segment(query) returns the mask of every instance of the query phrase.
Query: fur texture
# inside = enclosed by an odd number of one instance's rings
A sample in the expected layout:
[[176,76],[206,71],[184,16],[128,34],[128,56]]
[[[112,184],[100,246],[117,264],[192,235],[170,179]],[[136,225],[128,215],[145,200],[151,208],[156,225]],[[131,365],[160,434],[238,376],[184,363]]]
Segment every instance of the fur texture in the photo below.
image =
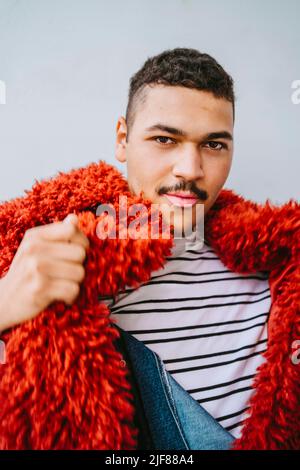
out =
[[[0,207],[0,276],[7,272],[26,230],[32,227],[61,220],[70,212],[78,213],[81,229],[89,236],[90,244],[85,265],[86,274],[79,297],[70,308],[62,302],[56,302],[32,320],[4,332],[0,338],[6,343],[6,364],[0,366],[0,449],[135,449],[137,445],[137,430],[133,426],[134,405],[126,370],[121,363],[122,355],[115,350],[114,341],[118,334],[109,317],[110,312],[104,303],[99,302],[99,296],[112,295],[127,285],[136,287],[149,279],[152,271],[162,267],[171,253],[172,239],[164,239],[158,225],[158,239],[98,239],[96,228],[100,218],[94,214],[94,209],[101,203],[113,203],[119,217],[119,195],[127,196],[128,204],[143,202],[149,211],[151,202],[131,195],[126,181],[118,170],[103,160],[35,184],[24,196],[4,203]],[[255,389],[250,405],[250,411],[242,430],[242,437],[234,442],[234,449],[300,449],[300,365],[292,361],[293,342],[300,339],[299,292],[300,268],[299,258],[300,206],[293,199],[280,207],[268,203],[261,205],[246,200],[225,188],[205,218],[205,236],[224,264],[233,271],[243,273],[265,271],[269,273],[272,301],[269,323],[268,349],[264,355],[266,360],[258,370],[253,385]],[[122,215],[121,222],[128,224],[130,218]],[[124,229],[121,223],[117,228],[120,232]]]

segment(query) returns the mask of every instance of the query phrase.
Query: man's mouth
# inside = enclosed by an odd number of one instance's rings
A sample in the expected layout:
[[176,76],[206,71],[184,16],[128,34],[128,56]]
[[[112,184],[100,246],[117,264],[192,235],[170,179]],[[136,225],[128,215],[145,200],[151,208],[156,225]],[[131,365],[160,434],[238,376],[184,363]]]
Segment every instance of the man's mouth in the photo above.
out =
[[163,195],[168,199],[170,203],[176,206],[183,207],[190,207],[194,205],[198,200],[198,198],[194,195],[190,193],[167,193]]

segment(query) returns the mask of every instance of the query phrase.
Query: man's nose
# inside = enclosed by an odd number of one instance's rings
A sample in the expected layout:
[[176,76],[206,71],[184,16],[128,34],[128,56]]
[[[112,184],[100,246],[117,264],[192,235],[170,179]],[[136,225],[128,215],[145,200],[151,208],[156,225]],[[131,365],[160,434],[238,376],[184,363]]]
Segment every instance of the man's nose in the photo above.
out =
[[189,147],[180,153],[173,167],[173,172],[174,176],[178,176],[183,178],[187,180],[194,180],[199,178],[203,178],[204,174],[202,163],[202,159],[201,155],[200,150],[193,147]]

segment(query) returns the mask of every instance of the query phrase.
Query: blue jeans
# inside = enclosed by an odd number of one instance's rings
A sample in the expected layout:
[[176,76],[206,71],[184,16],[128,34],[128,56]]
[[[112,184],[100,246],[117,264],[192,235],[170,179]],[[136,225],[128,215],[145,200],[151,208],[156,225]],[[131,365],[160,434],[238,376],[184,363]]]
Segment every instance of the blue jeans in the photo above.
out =
[[147,440],[153,450],[229,450],[235,438],[226,430],[187,392],[173,378],[167,371],[162,361],[156,353],[152,351],[142,343],[115,324],[120,332],[124,357],[133,377],[138,391],[137,395],[140,401],[139,410],[145,415],[142,425],[143,431],[147,430]]

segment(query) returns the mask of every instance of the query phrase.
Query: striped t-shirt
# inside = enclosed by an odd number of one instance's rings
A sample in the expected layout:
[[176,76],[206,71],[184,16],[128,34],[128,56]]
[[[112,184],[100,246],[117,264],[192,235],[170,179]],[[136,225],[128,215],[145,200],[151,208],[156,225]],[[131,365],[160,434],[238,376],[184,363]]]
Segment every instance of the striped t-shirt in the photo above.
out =
[[265,272],[248,275],[241,275],[228,270],[207,243],[201,243],[199,247],[187,246],[185,239],[175,239],[175,246],[163,268],[152,272],[151,279],[135,289],[127,288],[116,296],[106,301],[117,324],[158,354],[174,379],[225,428],[235,437],[239,437],[242,423],[245,418],[249,407],[248,402],[253,392],[251,385],[258,366],[265,360],[261,353],[267,349],[267,323],[271,301],[268,278]]

